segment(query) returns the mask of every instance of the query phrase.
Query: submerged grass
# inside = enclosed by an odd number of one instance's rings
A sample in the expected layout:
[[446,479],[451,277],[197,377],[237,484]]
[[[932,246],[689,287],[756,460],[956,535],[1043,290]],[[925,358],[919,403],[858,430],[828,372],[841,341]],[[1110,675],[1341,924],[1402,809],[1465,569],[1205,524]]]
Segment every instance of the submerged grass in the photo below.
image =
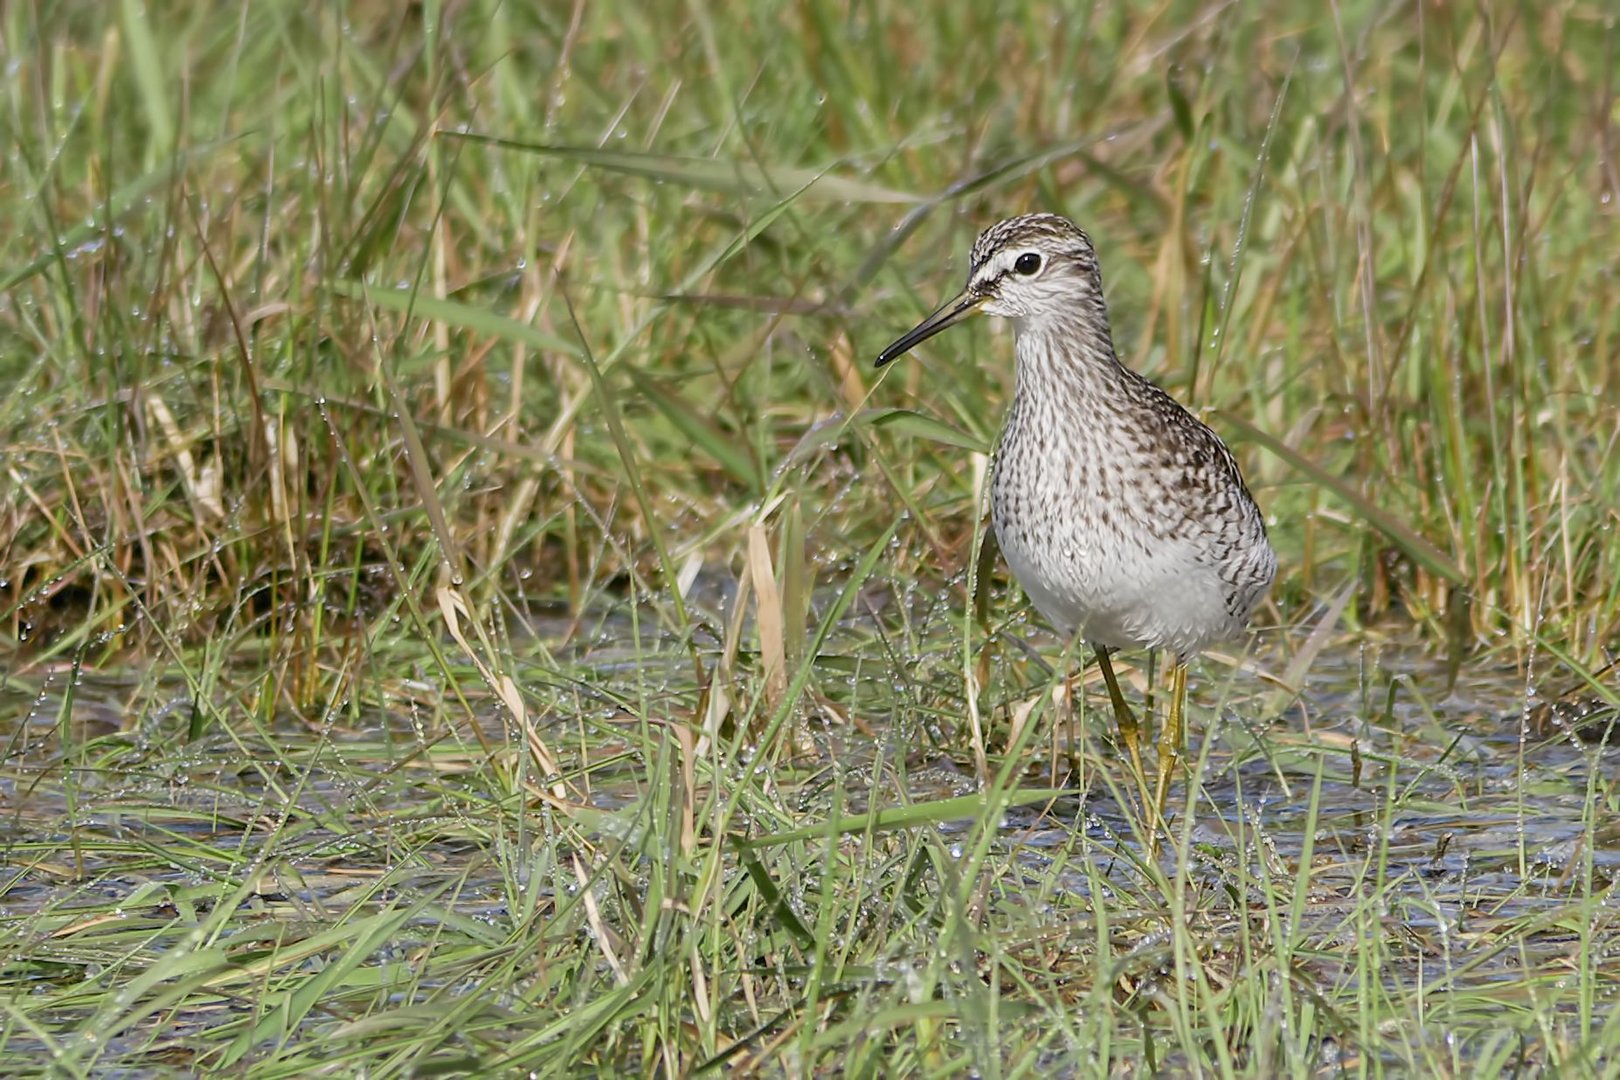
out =
[[[1615,1066],[1617,788],[1609,749],[1620,602],[1616,112],[1616,27],[1601,5],[1206,4],[930,9],[825,2],[647,11],[630,4],[194,5],[6,5],[0,260],[0,740],[1,1046],[14,1071],[75,1075],[226,1070],[271,1075],[759,1070],[779,1074],[1604,1074]],[[1164,860],[1152,861],[1112,752],[1062,675],[1079,657],[1028,631],[975,510],[1010,373],[1000,330],[970,334],[878,380],[870,355],[958,282],[976,229],[1034,207],[1068,212],[1098,241],[1124,359],[1207,411],[1244,461],[1285,566],[1253,647],[1202,665],[1199,742]]]

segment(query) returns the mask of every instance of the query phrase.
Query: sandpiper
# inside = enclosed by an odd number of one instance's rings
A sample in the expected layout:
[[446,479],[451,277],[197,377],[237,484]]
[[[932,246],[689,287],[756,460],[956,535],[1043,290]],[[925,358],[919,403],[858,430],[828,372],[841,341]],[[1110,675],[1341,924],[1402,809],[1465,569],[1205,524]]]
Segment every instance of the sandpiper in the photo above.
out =
[[[996,451],[991,480],[991,516],[1002,553],[1034,605],[1061,634],[1081,637],[1094,648],[1142,798],[1163,821],[1168,791],[1183,740],[1187,661],[1211,644],[1240,634],[1274,578],[1277,563],[1261,517],[1231,453],[1218,436],[1155,384],[1122,365],[1114,350],[1096,252],[1087,234],[1061,215],[1031,214],[1002,221],[984,231],[972,247],[966,288],[877,355],[879,368],[948,327],[980,312],[1014,320],[1017,384]],[[1142,763],[1139,726],[1116,681],[1109,652],[1126,647],[1169,650],[1174,656],[1169,717],[1160,732],[1156,776],[1151,800]]]

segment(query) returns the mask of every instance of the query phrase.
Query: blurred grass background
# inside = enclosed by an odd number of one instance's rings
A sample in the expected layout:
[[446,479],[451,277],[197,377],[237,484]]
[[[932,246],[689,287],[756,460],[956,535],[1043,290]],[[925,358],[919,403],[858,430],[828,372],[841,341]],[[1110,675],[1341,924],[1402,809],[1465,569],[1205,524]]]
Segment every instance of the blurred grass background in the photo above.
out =
[[[202,1029],[184,1061],[300,1071],[320,1057],[300,1025],[343,1022],[345,1065],[416,1069],[472,1030],[444,988],[476,974],[504,1004],[474,1025],[510,1068],[544,1059],[670,1072],[797,1052],[788,1072],[899,1061],[924,1072],[1037,1068],[1044,1057],[1241,1070],[1320,1063],[1325,1030],[1360,1032],[1359,1067],[1435,1067],[1428,1041],[1383,1042],[1379,1019],[1413,1005],[1401,994],[1354,1021],[1327,993],[1223,998],[1208,984],[1128,1033],[1106,1003],[1126,984],[1104,975],[999,988],[963,1021],[937,992],[984,938],[971,873],[940,918],[969,937],[922,976],[883,968],[882,935],[839,943],[846,895],[803,924],[767,883],[834,854],[826,832],[794,840],[791,872],[720,843],[733,824],[778,831],[802,824],[744,762],[787,763],[806,712],[878,727],[833,684],[918,661],[958,680],[949,691],[897,689],[933,740],[972,746],[981,783],[1032,736],[1016,722],[987,738],[977,726],[968,610],[1016,626],[1017,590],[973,596],[978,484],[1011,382],[1006,328],[967,332],[878,377],[871,355],[961,282],[968,243],[994,219],[1041,208],[1073,216],[1098,243],[1122,358],[1197,408],[1235,445],[1283,560],[1256,650],[1293,687],[1327,645],[1399,635],[1463,670],[1509,671],[1533,697],[1576,688],[1614,704],[1610,661],[1620,626],[1620,334],[1616,16],[1600,3],[1168,3],[1076,6],[856,3],[184,5],[6,4],[0,257],[0,661],[51,746],[11,733],[15,778],[53,776],[65,814],[178,744],[269,760],[265,800],[298,806],[340,730],[369,731],[374,713],[413,715],[421,740],[350,746],[350,759],[459,777],[446,828],[493,858],[515,914],[610,880],[609,914],[580,898],[548,932],[530,922],[432,954],[431,1025],[368,1004],[321,1014],[322,993],[376,990],[334,964],[320,981],[272,962],[275,1007],[213,1029],[197,1017],[231,966],[143,970],[139,1009],[111,994],[131,961],[97,960],[102,997],[7,1009],[7,1034],[54,1047],[70,1072],[120,1061],[61,1032],[140,1031],[129,1060],[153,1061],[151,1018],[167,1010]],[[594,768],[640,767],[633,837],[603,856],[602,823],[587,812]],[[60,671],[139,672],[108,732],[80,731]],[[880,582],[901,596],[900,629],[833,651],[826,641]],[[678,674],[615,681],[562,655],[574,641],[617,644]],[[369,893],[332,933],[355,963],[405,917]],[[209,880],[251,893],[299,817],[264,809],[269,837]],[[903,924],[907,891],[940,843],[916,838],[885,858],[880,892]],[[10,849],[8,866],[55,859],[83,838],[57,833]],[[1528,1005],[1544,1062],[1560,1040],[1560,1002]],[[861,990],[822,966],[840,947],[884,976]],[[1003,1006],[1028,1019],[1017,1052],[987,1050]],[[679,852],[680,872],[646,885],[651,837]],[[407,865],[424,840],[390,835],[378,866]],[[1285,951],[1244,942],[1251,962],[1286,973]],[[516,736],[467,721],[498,701]],[[172,950],[170,920],[128,954]],[[531,643],[517,628],[538,611],[557,623]],[[1179,916],[1173,938],[1191,956],[1206,946]],[[1266,882],[1287,904],[1304,902],[1308,884]],[[745,985],[765,956],[777,967],[769,990]],[[1049,1008],[1091,1002],[1054,1030]],[[46,984],[37,955],[10,959]],[[1576,994],[1590,1018],[1602,988]]]

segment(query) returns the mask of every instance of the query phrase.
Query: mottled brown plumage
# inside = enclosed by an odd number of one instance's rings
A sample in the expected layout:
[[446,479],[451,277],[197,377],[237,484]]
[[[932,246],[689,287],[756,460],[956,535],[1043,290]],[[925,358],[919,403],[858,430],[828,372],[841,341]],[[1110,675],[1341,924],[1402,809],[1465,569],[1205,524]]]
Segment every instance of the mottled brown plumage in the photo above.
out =
[[1275,575],[1276,563],[1260,513],[1223,441],[1161,389],[1120,363],[1114,350],[1096,254],[1087,234],[1063,217],[1037,213],[1007,220],[986,229],[973,246],[965,290],[878,356],[880,367],[944,328],[978,311],[1014,319],[1017,386],[996,453],[991,482],[991,512],[1001,551],[1033,603],[1062,634],[1080,634],[1095,646],[1129,752],[1141,776],[1135,721],[1119,692],[1107,657],[1111,648],[1170,649],[1177,657],[1171,717],[1161,738],[1157,801],[1161,811],[1179,742],[1186,660],[1209,645],[1240,633]]

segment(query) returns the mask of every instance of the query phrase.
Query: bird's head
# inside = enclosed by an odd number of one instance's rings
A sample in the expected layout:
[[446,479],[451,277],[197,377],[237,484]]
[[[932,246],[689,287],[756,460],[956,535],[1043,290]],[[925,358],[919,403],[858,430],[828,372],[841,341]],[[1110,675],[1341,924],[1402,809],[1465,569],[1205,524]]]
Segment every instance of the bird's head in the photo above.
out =
[[1069,220],[1055,214],[1031,214],[1005,220],[983,231],[972,248],[968,281],[962,291],[881,352],[875,362],[879,368],[946,328],[979,313],[1029,320],[1060,315],[1077,307],[1101,309],[1102,283],[1096,255],[1089,237]]

